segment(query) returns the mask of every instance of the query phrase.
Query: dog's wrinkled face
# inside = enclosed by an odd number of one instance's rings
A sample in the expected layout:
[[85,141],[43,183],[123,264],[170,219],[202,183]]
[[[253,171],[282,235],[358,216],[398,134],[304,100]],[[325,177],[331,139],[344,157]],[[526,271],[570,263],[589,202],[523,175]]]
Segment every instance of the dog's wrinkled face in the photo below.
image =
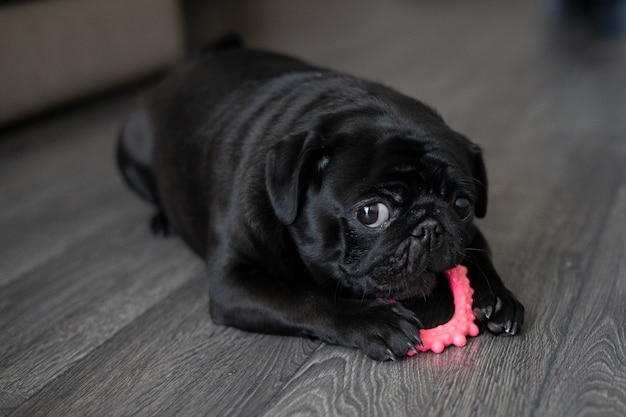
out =
[[377,297],[403,299],[427,294],[435,284],[435,274],[460,263],[473,236],[472,217],[485,215],[486,197],[484,167],[479,148],[447,127],[442,123],[436,134],[378,127],[361,122],[359,130],[341,129],[335,134],[326,132],[321,138],[315,132],[284,142],[275,149],[268,165],[273,179],[283,178],[278,186],[269,181],[268,186],[273,205],[282,222],[290,225],[290,231],[304,261],[318,283],[335,287],[356,297]]

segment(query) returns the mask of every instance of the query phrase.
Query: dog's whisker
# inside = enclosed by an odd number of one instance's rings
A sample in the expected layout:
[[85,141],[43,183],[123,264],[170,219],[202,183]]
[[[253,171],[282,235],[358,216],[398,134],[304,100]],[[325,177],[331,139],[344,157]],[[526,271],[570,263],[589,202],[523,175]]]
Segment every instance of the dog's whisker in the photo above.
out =
[[477,184],[483,187],[485,187],[487,186],[484,182],[477,178],[469,176],[468,176],[461,178],[461,180],[460,180],[463,185],[466,185]]
[[475,248],[471,248],[469,247],[465,249],[467,250],[466,251],[474,252],[489,253],[489,251],[484,249]]
[[338,280],[337,280],[334,293],[334,302],[336,303],[339,297],[340,299],[342,290],[341,282]]

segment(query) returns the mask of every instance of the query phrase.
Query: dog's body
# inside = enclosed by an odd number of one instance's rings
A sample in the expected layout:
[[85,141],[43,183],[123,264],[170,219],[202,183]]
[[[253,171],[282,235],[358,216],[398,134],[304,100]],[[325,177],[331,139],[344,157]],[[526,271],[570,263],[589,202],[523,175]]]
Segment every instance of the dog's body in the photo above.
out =
[[[380,85],[319,68],[285,56],[236,48],[217,48],[177,70],[146,98],[145,104],[132,115],[122,131],[117,160],[126,179],[135,190],[158,207],[152,229],[165,234],[171,228],[208,263],[211,317],[218,323],[258,332],[314,337],[330,343],[362,348],[370,357],[381,360],[402,356],[417,342],[420,320],[408,306],[432,292],[440,272],[460,263],[468,266],[476,313],[493,333],[515,334],[523,320],[523,307],[501,282],[489,258],[487,244],[472,222],[474,215],[482,217],[486,210],[486,180],[480,148],[448,127],[438,114],[423,104]],[[379,298],[396,298],[398,303],[386,303]]]

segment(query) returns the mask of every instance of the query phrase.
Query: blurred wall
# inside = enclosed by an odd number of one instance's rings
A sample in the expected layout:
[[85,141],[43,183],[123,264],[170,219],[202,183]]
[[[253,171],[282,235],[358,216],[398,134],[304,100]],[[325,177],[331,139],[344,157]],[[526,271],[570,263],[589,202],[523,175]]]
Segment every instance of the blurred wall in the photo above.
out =
[[178,0],[48,0],[44,1],[12,2],[0,7],[0,126],[10,123],[62,103],[115,86],[170,65],[184,55],[185,43],[181,12]]

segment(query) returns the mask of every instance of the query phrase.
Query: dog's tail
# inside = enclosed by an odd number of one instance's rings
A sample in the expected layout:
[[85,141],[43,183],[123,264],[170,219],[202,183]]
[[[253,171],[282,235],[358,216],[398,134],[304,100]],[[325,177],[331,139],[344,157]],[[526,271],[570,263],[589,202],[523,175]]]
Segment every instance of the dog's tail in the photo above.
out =
[[236,33],[232,32],[224,35],[219,38],[213,42],[213,49],[218,51],[230,49],[238,49],[244,47],[244,42],[240,35]]
[[196,50],[192,55],[196,57],[204,57],[208,55],[214,55],[221,52],[230,50],[239,49],[243,48],[245,46],[243,40],[239,34],[233,32],[229,33],[226,33],[216,40],[205,44],[196,49]]

